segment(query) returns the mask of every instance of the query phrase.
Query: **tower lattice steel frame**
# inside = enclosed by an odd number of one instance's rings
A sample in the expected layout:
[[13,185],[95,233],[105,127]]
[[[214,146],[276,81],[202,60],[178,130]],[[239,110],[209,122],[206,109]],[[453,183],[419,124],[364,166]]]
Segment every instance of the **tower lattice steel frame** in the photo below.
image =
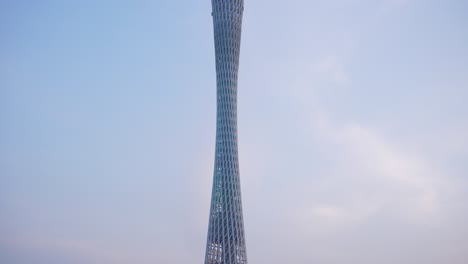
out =
[[215,162],[211,203],[207,241],[205,260],[205,264],[247,264],[247,260],[242,210],[238,158],[237,125],[237,88],[243,5],[243,0],[212,0],[212,11],[214,31],[217,90],[217,120]]

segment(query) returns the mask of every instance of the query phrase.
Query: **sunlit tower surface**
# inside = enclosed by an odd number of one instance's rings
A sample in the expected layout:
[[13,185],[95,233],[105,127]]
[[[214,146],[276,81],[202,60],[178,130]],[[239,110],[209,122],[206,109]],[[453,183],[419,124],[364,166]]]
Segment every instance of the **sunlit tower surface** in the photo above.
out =
[[217,91],[217,115],[215,161],[210,213],[205,260],[205,264],[247,264],[247,260],[241,199],[241,193],[239,173],[237,133],[237,88],[243,5],[243,0],[212,0],[212,12],[214,31]]

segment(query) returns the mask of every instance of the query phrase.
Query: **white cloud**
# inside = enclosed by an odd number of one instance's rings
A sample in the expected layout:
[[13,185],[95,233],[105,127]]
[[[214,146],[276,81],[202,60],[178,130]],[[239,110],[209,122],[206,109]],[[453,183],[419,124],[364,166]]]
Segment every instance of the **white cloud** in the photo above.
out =
[[352,124],[344,130],[343,138],[343,142],[350,152],[352,156],[352,162],[359,164],[371,175],[379,177],[389,182],[398,184],[398,185],[412,188],[415,198],[406,197],[408,202],[415,199],[414,203],[407,204],[416,212],[423,213],[429,213],[434,212],[437,208],[437,189],[435,184],[435,180],[438,176],[435,168],[430,167],[429,162],[425,161],[422,155],[416,156],[410,155],[407,150],[398,147],[374,131],[356,124]]
[[[440,203],[439,198],[443,189],[449,185],[448,181],[442,175],[421,153],[413,153],[403,147],[396,144],[376,131],[357,123],[345,124],[334,124],[322,115],[320,119],[314,119],[313,128],[317,134],[317,142],[333,149],[330,153],[340,153],[337,163],[339,163],[340,171],[344,176],[355,178],[354,185],[352,180],[343,182],[352,184],[342,190],[344,196],[351,197],[350,201],[342,201],[342,204],[335,205],[331,204],[327,207],[318,206],[313,209],[317,216],[329,218],[345,218],[351,220],[363,220],[375,213],[385,210],[403,219],[414,221],[430,221],[429,217],[437,215]],[[329,190],[333,193],[338,190]]]
[[314,68],[314,72],[320,76],[320,77],[325,78],[330,80],[336,84],[342,85],[346,85],[350,83],[350,77],[346,71],[345,72],[345,67],[342,61],[336,56],[327,56],[319,61]]

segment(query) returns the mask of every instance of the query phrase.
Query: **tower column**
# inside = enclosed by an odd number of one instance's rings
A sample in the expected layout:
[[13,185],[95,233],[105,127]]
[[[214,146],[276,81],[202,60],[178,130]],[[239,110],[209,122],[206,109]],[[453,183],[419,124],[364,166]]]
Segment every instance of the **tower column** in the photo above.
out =
[[215,162],[211,203],[206,251],[205,264],[247,264],[247,260],[242,210],[239,172],[237,130],[237,88],[243,5],[243,0],[212,0],[212,12],[214,29],[217,93],[217,114],[216,137]]

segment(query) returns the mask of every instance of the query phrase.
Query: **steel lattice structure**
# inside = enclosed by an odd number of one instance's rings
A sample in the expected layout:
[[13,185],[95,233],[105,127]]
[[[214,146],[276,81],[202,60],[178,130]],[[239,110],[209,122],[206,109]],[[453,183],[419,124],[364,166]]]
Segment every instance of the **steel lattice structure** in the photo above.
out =
[[205,264],[247,264],[241,197],[238,158],[237,125],[237,88],[243,5],[243,0],[212,0],[212,11],[214,31],[217,90],[217,119],[215,163],[207,242],[205,260]]

